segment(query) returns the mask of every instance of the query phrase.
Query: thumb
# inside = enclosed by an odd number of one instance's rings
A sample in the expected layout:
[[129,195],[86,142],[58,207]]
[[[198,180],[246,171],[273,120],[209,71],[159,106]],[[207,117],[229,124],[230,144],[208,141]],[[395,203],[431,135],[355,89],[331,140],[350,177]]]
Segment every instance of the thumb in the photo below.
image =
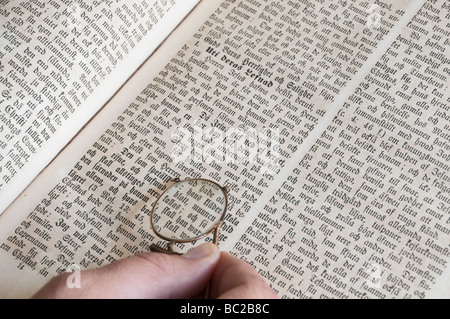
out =
[[214,244],[206,243],[195,248],[182,256],[159,253],[145,253],[127,258],[113,263],[105,267],[81,272],[80,289],[69,289],[66,283],[68,275],[58,276],[36,294],[33,298],[165,298],[191,298],[199,294],[207,285],[220,258],[220,252]]

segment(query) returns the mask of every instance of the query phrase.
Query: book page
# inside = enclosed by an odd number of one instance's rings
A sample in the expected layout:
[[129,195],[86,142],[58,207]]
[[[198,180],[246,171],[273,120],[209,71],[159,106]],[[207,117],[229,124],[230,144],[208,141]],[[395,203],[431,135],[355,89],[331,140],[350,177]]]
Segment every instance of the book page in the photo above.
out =
[[[400,134],[417,134],[415,119],[407,126],[385,117],[382,111],[398,112],[382,104],[404,84],[401,75],[415,72],[407,64],[400,70],[405,49],[419,42],[411,29],[416,28],[415,19],[435,19],[427,2],[397,2],[389,5],[377,0],[377,8],[365,3],[309,1],[238,2],[229,0],[222,2],[199,30],[148,83],[122,113],[107,126],[77,159],[73,166],[62,172],[58,181],[47,188],[46,193],[23,220],[17,220],[0,241],[3,264],[10,269],[42,282],[74,265],[84,268],[98,267],[135,253],[148,250],[151,243],[163,244],[150,230],[148,220],[152,205],[171,177],[207,177],[230,188],[228,213],[222,226],[219,247],[249,262],[271,285],[281,298],[424,298],[436,284],[445,267],[445,229],[438,242],[429,243],[431,228],[420,232],[421,225],[402,207],[423,202],[424,196],[409,199],[407,192],[417,194],[419,185],[400,184],[401,168],[392,168],[388,178],[382,178],[383,170],[393,165],[386,156],[395,159],[397,147],[384,148],[396,138],[400,148]],[[411,85],[398,99],[407,99],[417,86]],[[406,166],[405,176],[411,178],[416,164]],[[186,251],[192,245],[181,244],[176,249]],[[445,4],[441,3],[439,14],[446,14]],[[428,244],[436,250],[431,259]],[[11,295],[23,293],[20,288]],[[52,233],[45,231],[50,224]]]
[[[279,223],[272,240],[278,245],[278,253],[271,258],[264,259],[266,268],[262,268],[260,253],[249,253],[256,266],[282,296],[300,298],[448,298],[449,278],[448,271],[450,234],[448,225],[447,200],[446,122],[445,113],[448,106],[448,61],[446,50],[445,30],[440,27],[449,10],[444,2],[437,3],[423,2],[405,10],[406,24],[389,35],[389,46],[383,46],[369,63],[361,78],[357,77],[351,92],[345,100],[337,102],[336,108],[328,114],[308,143],[302,146],[304,154],[300,159],[294,158],[290,164],[292,171],[286,176],[279,176],[284,182],[252,224],[258,226],[271,221],[276,215],[272,206],[284,207],[289,211]],[[291,199],[288,194],[297,194],[298,203]]]
[[[147,86],[148,78],[157,75],[162,65],[166,65],[170,58],[177,53],[184,42],[193,35],[203,22],[205,16],[209,16],[218,6],[218,2],[208,1],[200,6],[186,18],[182,25],[176,30],[164,44],[161,49],[156,51],[150,60],[136,72],[114,97],[99,113],[77,136],[69,145],[36,179],[5,212],[0,218],[0,231],[1,237],[6,239],[5,244],[0,251],[0,261],[2,270],[1,283],[2,288],[0,294],[1,298],[10,297],[29,297],[54,275],[50,272],[46,274],[47,269],[51,271],[56,271],[55,265],[60,264],[55,262],[59,258],[62,263],[63,254],[52,254],[52,261],[46,257],[38,262],[39,267],[32,267],[22,262],[26,257],[20,252],[25,251],[33,255],[33,246],[40,246],[39,242],[34,242],[34,239],[45,241],[41,236],[34,237],[36,229],[31,225],[30,237],[22,241],[24,237],[9,234],[12,229],[19,232],[24,228],[20,224],[42,201],[55,185],[59,183],[76,164],[86,151],[86,145],[94,145],[96,141],[123,112],[125,106],[129,105],[142,90]],[[42,236],[46,235],[39,231],[50,228],[52,232],[56,232],[54,239],[59,238],[63,243],[64,230],[58,228],[46,217],[47,213],[43,211],[35,215],[38,231]],[[47,250],[53,250],[56,248],[49,244]],[[58,272],[70,268],[62,267]],[[19,244],[16,248],[12,244]],[[7,247],[14,247],[13,251]],[[63,196],[58,199],[63,200]]]
[[64,4],[54,1],[25,2],[18,4],[10,0],[2,2],[0,32],[0,151],[0,214],[33,179],[60,151],[87,122],[112,96],[193,7],[199,1],[161,1],[157,0],[124,2],[101,1],[91,4],[84,2],[71,2]]

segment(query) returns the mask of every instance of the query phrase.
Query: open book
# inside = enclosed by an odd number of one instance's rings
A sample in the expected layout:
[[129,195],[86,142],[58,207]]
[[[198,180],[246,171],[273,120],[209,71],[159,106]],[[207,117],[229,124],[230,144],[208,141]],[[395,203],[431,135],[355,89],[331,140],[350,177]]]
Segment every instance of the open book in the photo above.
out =
[[[98,267],[146,250],[159,240],[148,225],[150,209],[170,178],[204,177],[229,187],[229,203],[220,238],[219,247],[250,263],[282,298],[414,298],[449,297],[450,227],[450,96],[448,86],[450,74],[450,6],[447,0],[394,1],[254,0],[197,1],[192,0],[68,1],[36,0],[25,2],[2,0],[0,4],[0,297],[28,297],[54,276],[75,266],[81,269]],[[175,248],[186,252],[192,244],[182,244]]]

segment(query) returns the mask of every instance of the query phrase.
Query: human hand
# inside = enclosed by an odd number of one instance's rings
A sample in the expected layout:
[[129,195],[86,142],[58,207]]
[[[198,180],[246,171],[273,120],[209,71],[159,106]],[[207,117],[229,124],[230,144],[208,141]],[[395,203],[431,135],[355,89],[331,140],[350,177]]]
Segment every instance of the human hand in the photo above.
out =
[[134,298],[165,299],[174,298],[178,299],[198,297],[207,285],[211,283],[210,292],[210,298],[243,299],[263,299],[276,298],[275,294],[260,275],[249,265],[243,261],[227,253],[221,253],[215,245],[208,243],[199,246],[181,256],[158,253],[145,253],[127,258],[97,269],[81,271],[81,288],[67,288],[67,278],[72,274],[66,273],[58,276],[53,279],[32,297],[41,299],[46,298],[87,298]]

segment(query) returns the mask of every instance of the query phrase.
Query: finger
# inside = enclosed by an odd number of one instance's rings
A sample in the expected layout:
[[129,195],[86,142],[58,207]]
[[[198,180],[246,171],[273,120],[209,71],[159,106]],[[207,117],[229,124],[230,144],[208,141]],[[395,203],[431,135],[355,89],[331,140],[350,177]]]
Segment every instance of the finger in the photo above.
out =
[[212,244],[204,244],[199,246],[182,256],[170,255],[159,253],[146,253],[130,257],[102,268],[81,272],[80,289],[68,289],[66,282],[69,273],[53,280],[33,297],[38,298],[189,298],[200,293],[208,283],[220,258],[220,254],[216,246]]
[[213,276],[211,287],[211,295],[216,298],[227,299],[267,299],[278,298],[273,291],[261,276],[248,264],[244,261],[237,258],[227,253],[221,253],[220,261]]

